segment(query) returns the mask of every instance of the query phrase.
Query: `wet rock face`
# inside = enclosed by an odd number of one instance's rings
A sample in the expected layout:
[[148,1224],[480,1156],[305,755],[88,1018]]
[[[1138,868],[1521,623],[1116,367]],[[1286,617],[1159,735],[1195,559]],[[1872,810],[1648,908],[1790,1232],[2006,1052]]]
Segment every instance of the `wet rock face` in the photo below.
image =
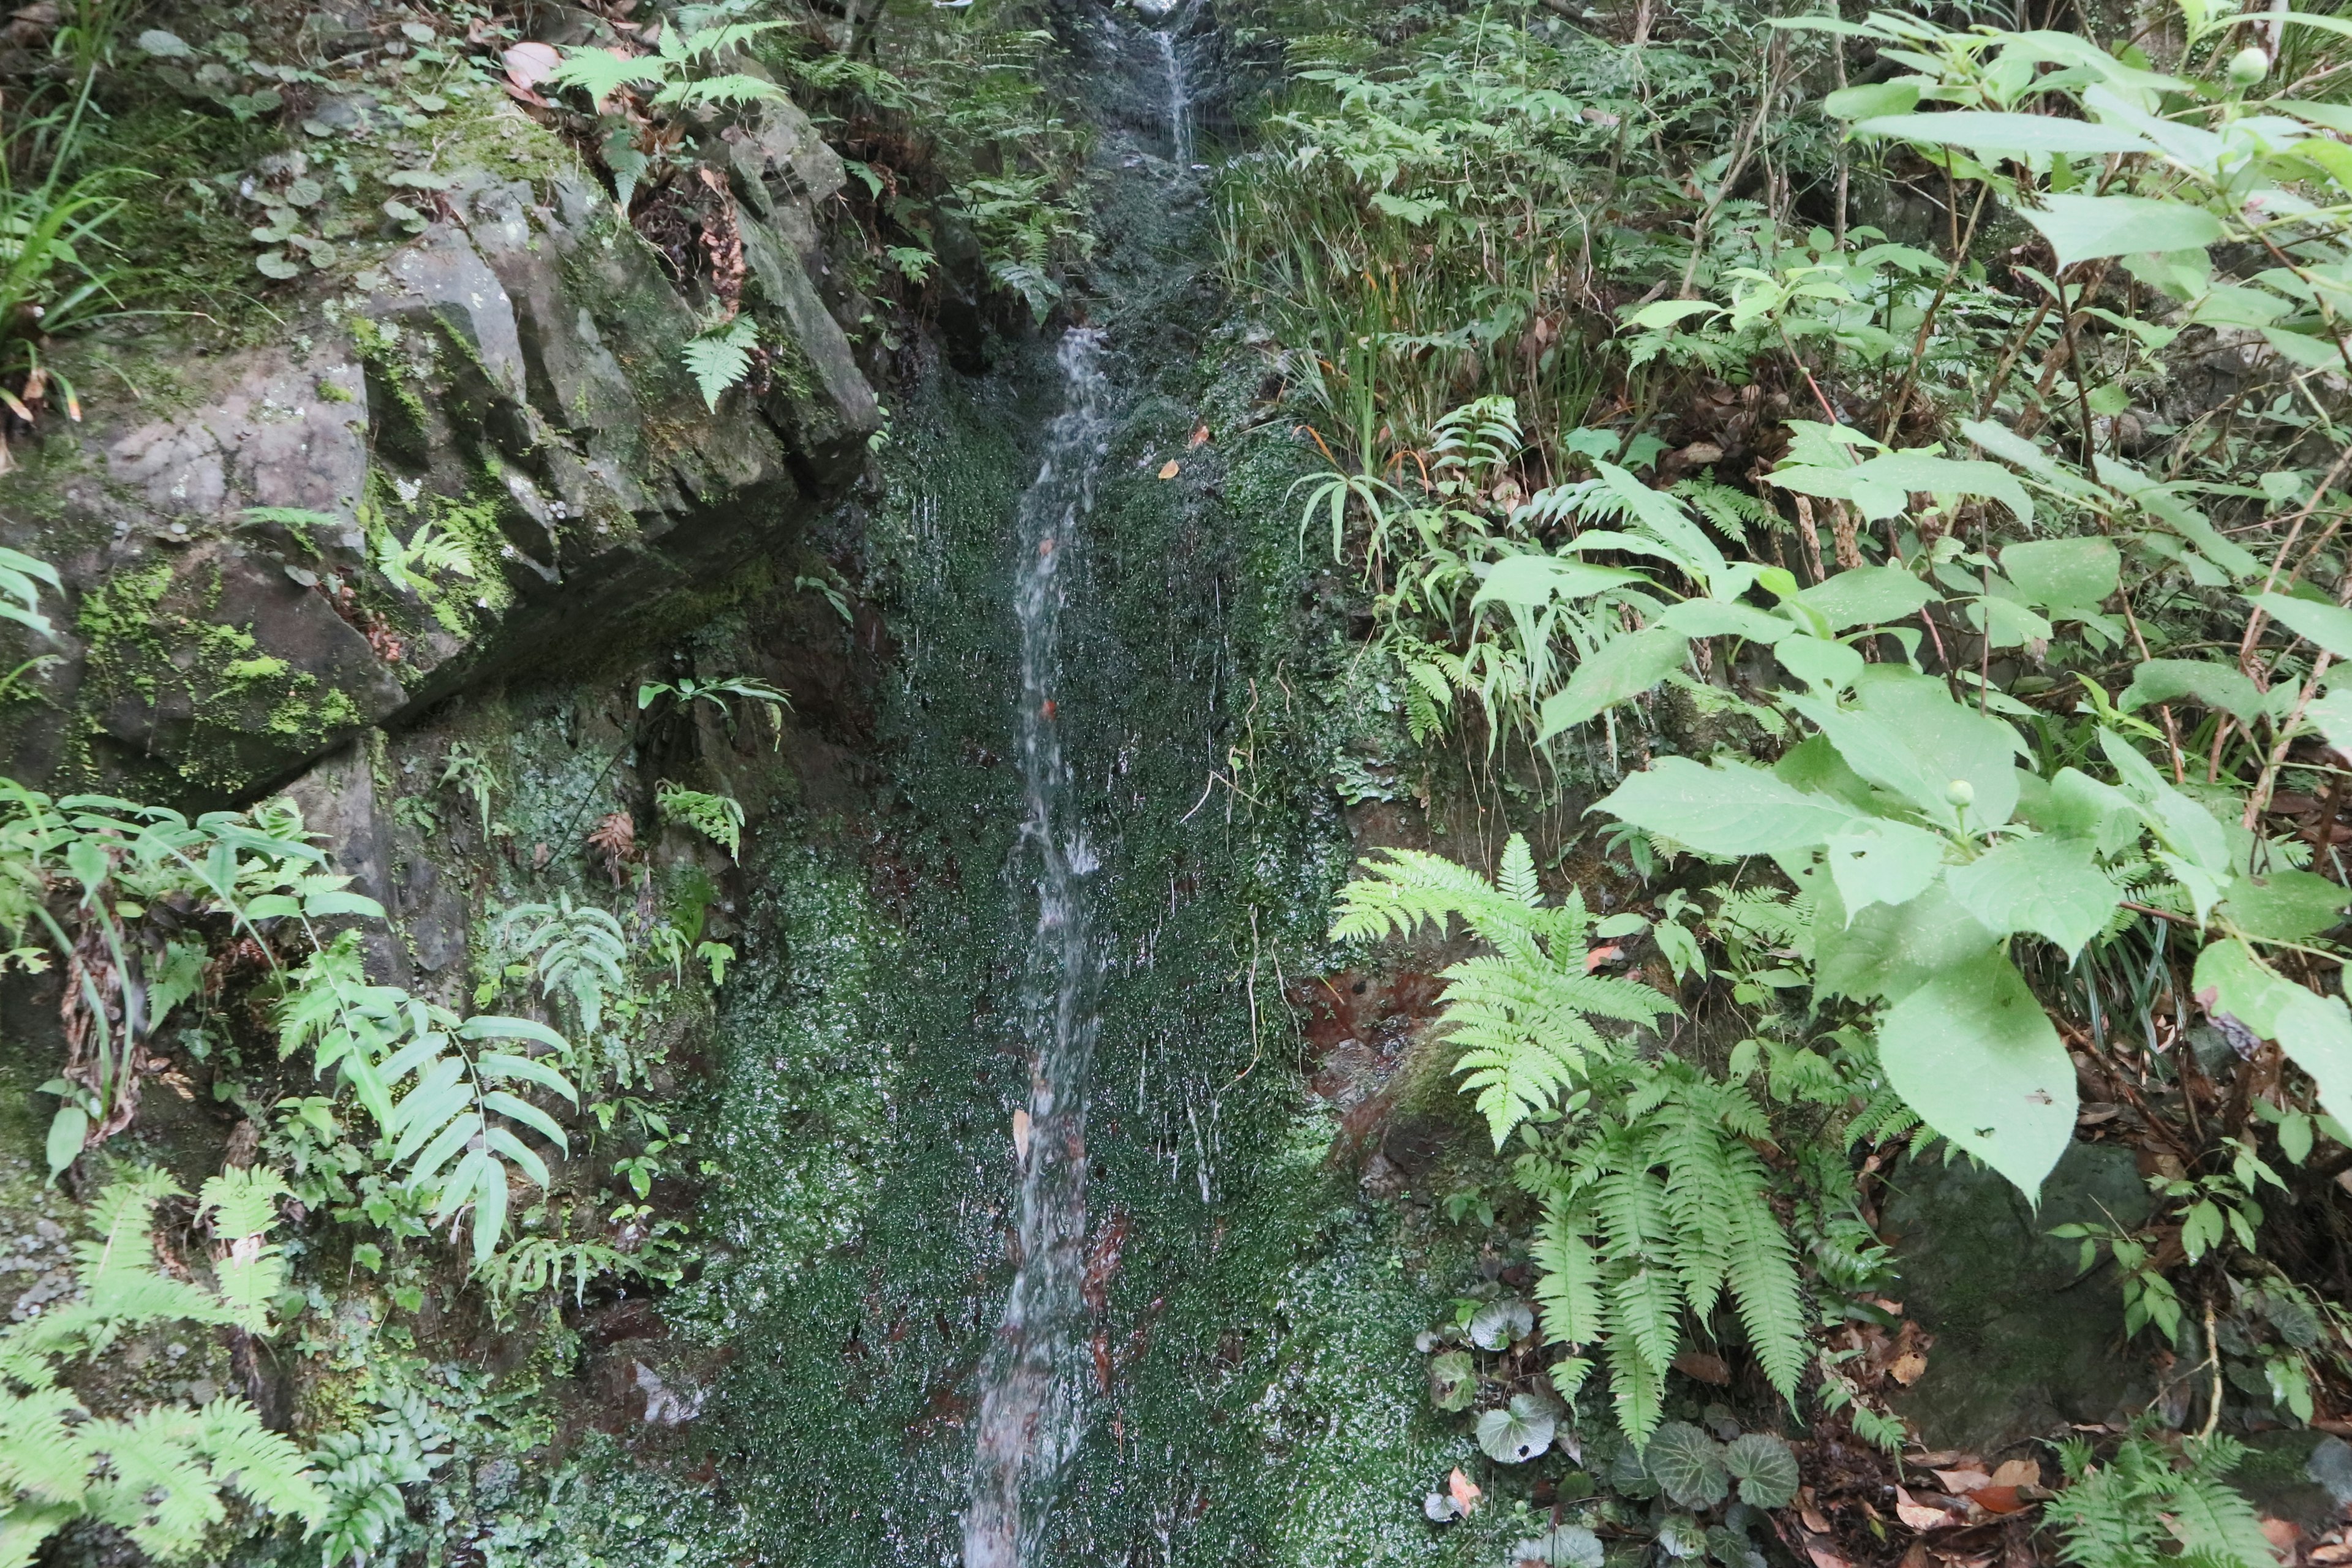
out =
[[0,483],[0,541],[55,563],[69,587],[54,643],[12,634],[0,668],[53,655],[29,681],[47,700],[0,710],[0,744],[27,783],[140,789],[184,799],[254,795],[351,739],[477,681],[614,653],[677,601],[785,542],[857,479],[881,414],[844,334],[810,278],[820,239],[813,204],[839,188],[841,167],[795,109],[778,103],[713,147],[706,163],[726,171],[747,265],[739,310],[757,324],[763,359],[751,380],[709,408],[679,356],[719,308],[620,219],[608,195],[577,163],[524,168],[525,178],[456,170],[435,225],[359,279],[362,291],[287,308],[288,343],[219,351],[151,338],[132,346],[172,395],[93,399],[88,426],[51,438]]
[[2150,1205],[2131,1151],[2117,1145],[2075,1143],[2046,1182],[2038,1215],[2005,1178],[1959,1161],[1946,1166],[1937,1156],[1906,1162],[1890,1175],[1882,1224],[1896,1239],[1906,1311],[1935,1336],[1927,1372],[1896,1405],[1930,1448],[1969,1448],[1988,1453],[2021,1438],[2048,1436],[2071,1422],[2105,1422],[2145,1404],[2153,1390],[2143,1365],[2119,1343],[2116,1281],[2110,1266],[2078,1282],[2079,1244],[2050,1237],[2050,1228],[2074,1221],[2138,1226]]

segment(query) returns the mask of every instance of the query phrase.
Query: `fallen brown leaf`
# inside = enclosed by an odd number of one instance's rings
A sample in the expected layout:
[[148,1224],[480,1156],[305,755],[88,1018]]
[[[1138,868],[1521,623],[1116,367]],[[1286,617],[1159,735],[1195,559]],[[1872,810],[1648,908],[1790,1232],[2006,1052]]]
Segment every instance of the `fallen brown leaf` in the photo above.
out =
[[1176,477],[1180,471],[1180,463],[1171,458],[1158,470],[1158,478],[1164,480]]
[[1203,424],[1197,426],[1188,441],[1188,450],[1195,449],[1211,440],[1211,432],[1207,426]]
[[1727,1385],[1730,1380],[1730,1370],[1727,1362],[1718,1355],[1691,1348],[1675,1356],[1671,1363],[1674,1368],[1698,1381],[1718,1386]]
[[1800,1517],[1805,1528],[1818,1534],[1828,1535],[1832,1529],[1827,1520],[1813,1508],[1809,1506],[1801,1510]]
[[1805,1543],[1806,1553],[1815,1568],[1853,1568],[1847,1560],[1839,1555],[1825,1543],[1818,1544],[1809,1539]]
[[2273,1550],[2285,1561],[2293,1561],[2295,1548],[2304,1533],[2300,1526],[2290,1521],[2269,1517],[2259,1520],[2259,1528]]
[[1916,1501],[1906,1489],[1897,1487],[1895,1490],[1897,1518],[1913,1530],[1927,1531],[1948,1527],[1956,1522],[1955,1516],[1942,1509]]
[[1990,1484],[1996,1487],[2040,1487],[2042,1483],[2042,1471],[2038,1461],[2029,1458],[2005,1461],[1995,1468],[1990,1476]]
[[2026,1505],[2021,1497],[2017,1486],[1986,1486],[1969,1493],[1967,1500],[1992,1513],[2005,1515],[2021,1511]]
[[1965,1468],[1937,1469],[1934,1472],[1943,1485],[1945,1490],[1957,1496],[1964,1496],[1978,1489],[1993,1484],[1991,1477],[1981,1469],[1969,1468]]
[[1923,1375],[1927,1366],[1927,1357],[1913,1350],[1896,1357],[1887,1369],[1888,1374],[1904,1386],[1911,1386]]
[[1585,957],[1584,964],[1587,974],[1591,973],[1603,963],[1623,957],[1622,948],[1614,944],[1607,944],[1589,950]]
[[507,77],[516,87],[527,90],[534,89],[560,65],[560,57],[556,48],[543,42],[525,41],[509,46],[503,53],[502,60]]
[[1465,1516],[1475,1510],[1482,1498],[1482,1489],[1470,1480],[1459,1467],[1452,1470],[1447,1482],[1449,1495]]

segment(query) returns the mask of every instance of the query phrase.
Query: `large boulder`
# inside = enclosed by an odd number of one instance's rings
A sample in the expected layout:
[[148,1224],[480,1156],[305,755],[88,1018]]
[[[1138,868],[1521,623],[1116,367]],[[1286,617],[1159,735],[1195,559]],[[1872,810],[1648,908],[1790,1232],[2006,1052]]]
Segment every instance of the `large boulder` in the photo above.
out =
[[509,105],[495,110],[532,149],[525,177],[461,167],[438,195],[435,222],[335,293],[321,289],[291,313],[284,342],[217,344],[160,334],[103,345],[171,389],[172,396],[92,398],[88,424],[25,446],[0,484],[0,542],[53,562],[67,577],[68,603],[53,640],[10,630],[0,671],[37,658],[0,712],[0,749],[26,782],[194,800],[245,798],[287,778],[372,725],[392,722],[473,682],[620,653],[676,617],[679,601],[788,542],[859,476],[881,412],[810,272],[820,234],[812,203],[839,187],[840,164],[790,104],[775,104],[708,150],[734,196],[746,277],[737,307],[758,325],[761,374],[708,406],[680,355],[717,310],[625,221],[596,177]]

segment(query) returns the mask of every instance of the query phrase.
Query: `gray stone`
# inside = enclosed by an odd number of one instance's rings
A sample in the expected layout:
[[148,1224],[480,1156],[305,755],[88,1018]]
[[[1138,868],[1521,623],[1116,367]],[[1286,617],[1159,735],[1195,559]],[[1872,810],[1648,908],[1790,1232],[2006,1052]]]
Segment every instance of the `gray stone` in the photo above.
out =
[[2039,1215],[2006,1179],[1960,1160],[1946,1166],[1938,1157],[1907,1161],[1890,1174],[1882,1226],[1895,1236],[1906,1311],[1936,1337],[1924,1377],[1894,1403],[1930,1447],[1991,1450],[2021,1438],[2046,1435],[2068,1422],[2104,1422],[2147,1401],[2152,1392],[2138,1361],[2123,1348],[2119,1291],[2110,1265],[2078,1279],[2079,1244],[2049,1236],[2053,1226],[2082,1221],[2137,1226],[2149,1213],[2149,1200],[2131,1151],[2121,1146],[2079,1143],[2071,1146],[2045,1184]]

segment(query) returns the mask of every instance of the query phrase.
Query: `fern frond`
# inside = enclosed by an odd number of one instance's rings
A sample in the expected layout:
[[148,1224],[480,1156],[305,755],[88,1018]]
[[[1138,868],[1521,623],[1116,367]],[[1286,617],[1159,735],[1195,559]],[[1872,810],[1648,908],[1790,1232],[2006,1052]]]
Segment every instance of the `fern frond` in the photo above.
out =
[[1679,1281],[1664,1264],[1643,1263],[1631,1268],[1604,1285],[1610,1327],[1609,1344],[1612,1369],[1620,1364],[1621,1352],[1630,1348],[1661,1382],[1681,1346],[1684,1300]]
[[1596,1342],[1603,1336],[1604,1322],[1599,1260],[1580,1223],[1570,1216],[1564,1204],[1556,1199],[1548,1203],[1533,1243],[1532,1255],[1539,1272],[1534,1293],[1542,1311],[1547,1342],[1580,1345]]
[[1662,1419],[1664,1380],[1661,1371],[1653,1367],[1627,1335],[1612,1334],[1604,1352],[1610,1373],[1612,1404],[1621,1430],[1636,1447],[1644,1447]]

